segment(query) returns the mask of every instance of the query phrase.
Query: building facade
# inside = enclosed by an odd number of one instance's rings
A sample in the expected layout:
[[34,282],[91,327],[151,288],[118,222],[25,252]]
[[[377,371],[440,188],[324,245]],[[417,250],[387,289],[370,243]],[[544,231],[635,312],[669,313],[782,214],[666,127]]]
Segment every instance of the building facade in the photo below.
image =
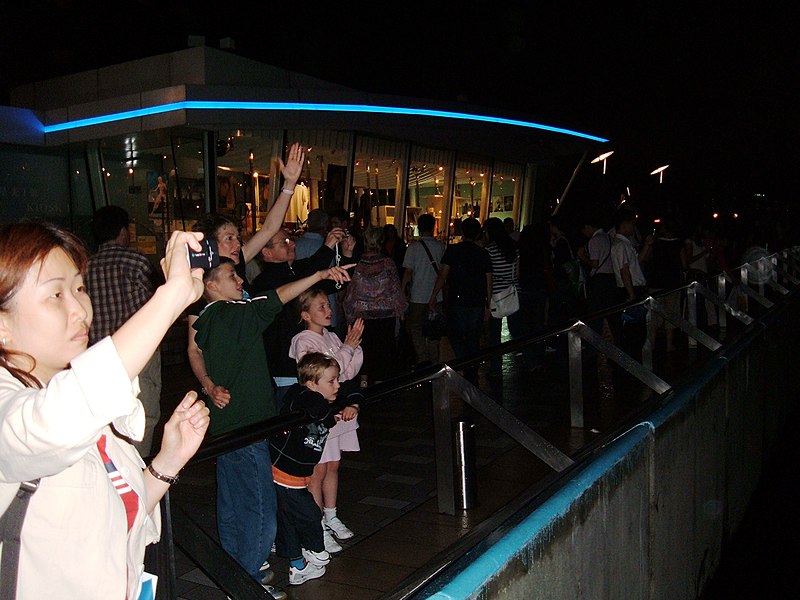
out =
[[94,209],[114,203],[128,209],[134,223],[134,235],[141,250],[155,257],[172,230],[187,229],[206,211],[220,211],[237,219],[245,236],[256,229],[280,192],[279,158],[291,143],[300,142],[306,150],[306,167],[286,217],[287,226],[300,228],[312,208],[345,209],[359,226],[393,224],[407,241],[414,236],[416,219],[423,211],[436,217],[436,235],[446,241],[459,237],[459,222],[467,216],[512,218],[520,227],[536,218],[538,182],[556,158],[600,151],[607,140],[588,134],[537,124],[516,115],[498,116],[476,107],[400,97],[377,96],[268,65],[209,47],[197,47],[23,86],[12,91],[12,107],[0,107],[0,219],[35,217],[61,222],[85,237]]

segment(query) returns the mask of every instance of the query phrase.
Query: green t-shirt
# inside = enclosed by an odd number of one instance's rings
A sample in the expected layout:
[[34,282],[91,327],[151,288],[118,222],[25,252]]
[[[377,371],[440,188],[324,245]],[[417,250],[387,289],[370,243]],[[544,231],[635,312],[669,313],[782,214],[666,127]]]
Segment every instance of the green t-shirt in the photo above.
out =
[[237,429],[275,416],[278,412],[275,402],[272,381],[268,368],[262,333],[281,311],[283,306],[274,290],[250,300],[232,301],[216,301],[207,305],[193,325],[196,331],[195,341],[202,352],[207,371],[214,383],[228,389],[231,394],[231,402],[222,410],[210,404],[211,418],[209,434],[216,435]]

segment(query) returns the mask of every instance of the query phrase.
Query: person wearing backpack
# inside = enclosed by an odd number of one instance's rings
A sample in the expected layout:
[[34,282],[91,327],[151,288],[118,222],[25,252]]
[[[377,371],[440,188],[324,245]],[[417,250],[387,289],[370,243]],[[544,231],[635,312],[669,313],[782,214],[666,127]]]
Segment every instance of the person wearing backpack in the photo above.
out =
[[383,235],[383,228],[370,226],[363,233],[364,251],[352,273],[344,298],[343,307],[346,320],[349,325],[359,318],[364,320],[364,331],[361,344],[364,354],[364,360],[361,373],[371,383],[382,381],[390,377],[394,367],[393,360],[398,320],[403,321],[408,307],[408,302],[401,288],[401,283],[394,260],[382,253]]

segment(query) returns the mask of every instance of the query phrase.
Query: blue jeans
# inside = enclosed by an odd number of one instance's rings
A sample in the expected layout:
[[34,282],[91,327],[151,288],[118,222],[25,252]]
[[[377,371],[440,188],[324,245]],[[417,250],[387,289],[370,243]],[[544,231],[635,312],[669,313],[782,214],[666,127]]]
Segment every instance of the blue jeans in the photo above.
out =
[[269,555],[277,531],[277,507],[268,442],[261,441],[218,457],[216,466],[217,484],[217,524],[219,539],[222,546],[253,578],[259,579],[259,569]]
[[[484,306],[472,307],[450,304],[447,309],[447,325],[448,337],[456,358],[461,358],[480,351],[480,339],[485,311]],[[465,371],[465,375],[473,377],[477,375],[478,365],[476,364]]]

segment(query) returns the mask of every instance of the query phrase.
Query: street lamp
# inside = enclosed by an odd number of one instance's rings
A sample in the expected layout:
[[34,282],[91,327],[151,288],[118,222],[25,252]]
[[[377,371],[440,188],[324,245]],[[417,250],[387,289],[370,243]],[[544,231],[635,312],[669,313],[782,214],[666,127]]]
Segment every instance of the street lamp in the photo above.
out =
[[650,175],[654,175],[658,174],[659,176],[659,184],[663,183],[663,173],[669,166],[670,165],[665,165],[656,169],[650,173]]
[[607,158],[611,156],[614,152],[613,150],[604,153],[598,156],[591,161],[591,165],[602,161],[603,165],[603,175],[607,174],[606,173],[606,164]]

